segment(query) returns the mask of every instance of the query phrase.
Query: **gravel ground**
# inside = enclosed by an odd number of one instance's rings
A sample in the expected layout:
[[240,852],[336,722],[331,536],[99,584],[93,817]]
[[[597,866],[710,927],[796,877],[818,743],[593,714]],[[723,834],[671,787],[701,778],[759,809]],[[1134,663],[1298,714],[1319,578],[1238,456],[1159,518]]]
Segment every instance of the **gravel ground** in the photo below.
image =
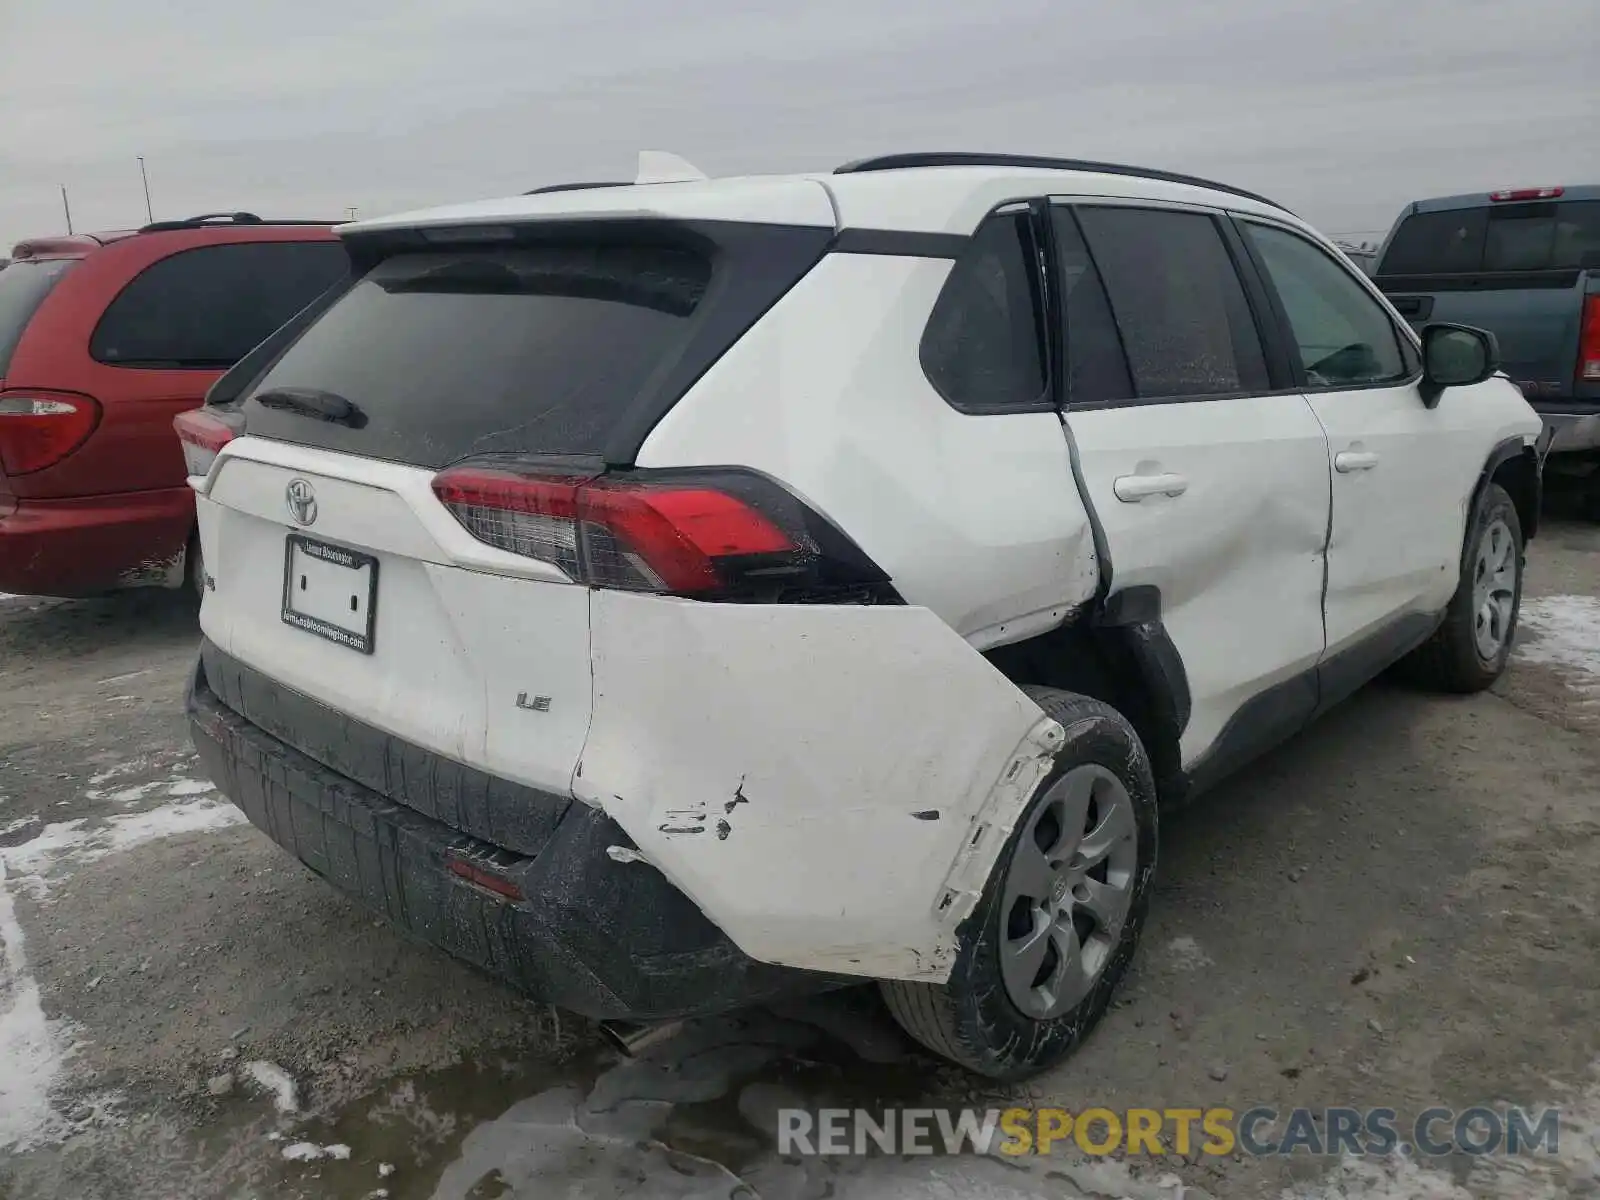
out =
[[[1513,668],[1491,694],[1442,700],[1381,681],[1164,828],[1161,878],[1136,971],[1120,1004],[1071,1063],[1024,1088],[998,1093],[909,1051],[867,992],[698,1024],[639,1063],[617,1059],[582,1020],[524,1004],[437,953],[401,941],[288,859],[199,778],[178,702],[196,643],[195,611],[178,596],[135,595],[84,603],[0,598],[0,1200],[554,1197],[581,1179],[592,1196],[724,1197],[1079,1196],[1526,1197],[1598,1194],[1600,927],[1600,527],[1554,519],[1531,552],[1525,626]],[[1090,1161],[1059,1155],[1020,1162],[965,1158],[779,1159],[769,1137],[774,1106],[1051,1103],[1067,1106],[1390,1106],[1405,1113],[1488,1101],[1564,1107],[1561,1153],[1536,1159],[1338,1160],[1325,1158]]]

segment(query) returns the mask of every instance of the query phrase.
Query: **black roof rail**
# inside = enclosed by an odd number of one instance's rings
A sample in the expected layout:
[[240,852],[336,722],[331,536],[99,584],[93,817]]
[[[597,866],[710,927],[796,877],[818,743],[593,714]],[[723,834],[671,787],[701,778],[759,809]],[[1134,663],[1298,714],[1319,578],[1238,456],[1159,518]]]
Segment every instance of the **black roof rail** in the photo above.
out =
[[139,233],[193,229],[211,225],[335,225],[348,223],[344,221],[311,219],[279,219],[263,218],[254,213],[239,211],[231,212],[207,213],[184,219],[152,222],[140,228]]
[[1206,188],[1252,200],[1288,212],[1284,206],[1263,196],[1229,185],[1189,175],[1133,166],[1095,161],[1032,155],[957,151],[953,152],[914,152],[878,156],[849,162],[835,169],[834,174],[845,174],[932,167],[981,166],[1066,170],[1135,177]]
[[522,193],[526,195],[536,195],[581,190],[626,186],[632,186],[632,181],[595,181],[593,182],[579,182],[559,183],[547,185]]

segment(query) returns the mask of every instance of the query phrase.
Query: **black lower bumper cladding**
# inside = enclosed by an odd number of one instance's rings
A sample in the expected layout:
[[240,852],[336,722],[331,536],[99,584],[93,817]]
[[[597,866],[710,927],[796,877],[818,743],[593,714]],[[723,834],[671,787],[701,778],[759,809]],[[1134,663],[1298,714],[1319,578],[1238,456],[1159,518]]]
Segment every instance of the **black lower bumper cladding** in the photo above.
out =
[[[837,985],[831,977],[756,962],[742,953],[696,906],[647,863],[613,861],[607,848],[634,845],[616,822],[588,805],[507,783],[355,723],[234,660],[206,641],[186,701],[193,739],[207,773],[255,825],[319,875],[408,933],[471,963],[530,997],[596,1018],[659,1019],[713,1012]],[[463,831],[481,824],[515,831],[516,848]],[[363,780],[329,766],[322,758],[368,766]],[[502,880],[515,900],[475,884],[472,877]],[[270,714],[270,732],[237,710],[234,704]],[[404,772],[383,774],[376,764],[405,761]]]

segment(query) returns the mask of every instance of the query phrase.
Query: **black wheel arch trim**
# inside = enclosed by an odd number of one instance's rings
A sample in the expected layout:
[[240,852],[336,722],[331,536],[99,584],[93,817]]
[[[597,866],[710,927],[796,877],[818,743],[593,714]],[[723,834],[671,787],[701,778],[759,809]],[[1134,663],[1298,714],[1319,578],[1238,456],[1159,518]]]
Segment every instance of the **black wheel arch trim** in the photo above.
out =
[[1096,607],[1093,623],[1101,635],[1114,640],[1127,653],[1143,678],[1153,709],[1150,715],[1175,745],[1186,729],[1192,712],[1192,697],[1186,669],[1180,653],[1161,619],[1161,591],[1156,585],[1142,584],[1109,593]]
[[1473,491],[1463,527],[1463,557],[1466,553],[1465,538],[1471,522],[1471,515],[1476,509],[1495,474],[1506,464],[1519,458],[1527,457],[1532,471],[1532,495],[1528,497],[1527,510],[1524,514],[1519,505],[1519,516],[1523,525],[1522,534],[1525,545],[1537,535],[1543,498],[1543,474],[1544,458],[1537,443],[1530,445],[1522,435],[1501,439],[1490,451],[1486,458]]

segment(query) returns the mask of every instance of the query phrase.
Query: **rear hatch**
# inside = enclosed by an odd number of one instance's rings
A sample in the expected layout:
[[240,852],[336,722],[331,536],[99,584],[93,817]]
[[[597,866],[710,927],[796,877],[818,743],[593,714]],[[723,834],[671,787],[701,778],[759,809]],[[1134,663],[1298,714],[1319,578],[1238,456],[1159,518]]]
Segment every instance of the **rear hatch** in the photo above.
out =
[[1486,329],[1497,335],[1504,371],[1521,386],[1529,399],[1561,402],[1588,399],[1600,391],[1600,381],[1584,380],[1580,357],[1587,298],[1600,289],[1600,270],[1585,267],[1600,264],[1600,199],[1573,199],[1560,189],[1532,189],[1454,201],[1424,202],[1399,220],[1380,257],[1373,277],[1401,314],[1417,328],[1430,322],[1455,322]]
[[[552,487],[501,502],[506,469],[539,469],[560,479],[587,479],[625,468],[656,419],[821,255],[832,229],[631,219],[454,229],[432,239],[403,229],[350,243],[363,277],[273,361],[248,381],[225,377],[207,408],[180,426],[198,492],[203,552],[212,581],[201,612],[205,636],[237,661],[357,722],[437,754],[543,791],[570,796],[592,709],[588,588],[574,583],[578,541],[594,556],[595,534],[579,532],[582,518],[543,507]],[[438,782],[426,773],[389,778],[390,797],[440,815],[443,810],[420,795]],[[327,731],[277,727],[272,732],[333,768]]]

